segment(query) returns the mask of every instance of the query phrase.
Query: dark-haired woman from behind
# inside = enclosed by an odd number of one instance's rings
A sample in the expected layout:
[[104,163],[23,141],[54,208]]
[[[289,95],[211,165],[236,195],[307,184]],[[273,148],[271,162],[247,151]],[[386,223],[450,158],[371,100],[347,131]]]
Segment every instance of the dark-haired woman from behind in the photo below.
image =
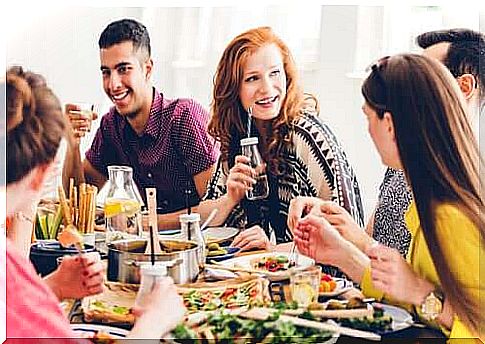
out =
[[484,338],[483,329],[485,314],[483,310],[483,295],[485,288],[481,267],[485,253],[484,241],[485,223],[484,200],[479,188],[484,186],[483,164],[474,135],[466,114],[464,100],[457,84],[448,70],[437,61],[420,55],[406,54],[382,59],[375,65],[362,87],[365,102],[363,109],[368,121],[368,130],[384,164],[392,168],[402,169],[412,190],[414,199],[406,215],[406,223],[413,237],[406,260],[396,250],[376,244],[367,248],[365,253],[341,236],[337,230],[328,223],[315,206],[310,215],[300,220],[295,229],[295,240],[301,252],[321,262],[336,265],[362,286],[364,294],[405,305],[427,324],[438,327],[450,338]]

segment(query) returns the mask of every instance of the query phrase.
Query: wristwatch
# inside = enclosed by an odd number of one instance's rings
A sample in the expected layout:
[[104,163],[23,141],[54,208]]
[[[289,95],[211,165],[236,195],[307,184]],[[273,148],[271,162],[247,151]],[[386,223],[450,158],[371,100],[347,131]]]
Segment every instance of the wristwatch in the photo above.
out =
[[428,294],[425,298],[423,302],[420,306],[421,316],[428,321],[431,321],[437,318],[442,311],[444,302],[444,295],[440,290],[435,289]]

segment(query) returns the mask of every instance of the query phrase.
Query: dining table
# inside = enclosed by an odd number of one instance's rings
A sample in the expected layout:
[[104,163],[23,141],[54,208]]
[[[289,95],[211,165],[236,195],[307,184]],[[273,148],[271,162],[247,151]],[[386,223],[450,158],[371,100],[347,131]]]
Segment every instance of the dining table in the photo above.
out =
[[[446,343],[446,337],[438,330],[419,324],[417,325],[411,325],[408,327],[400,330],[382,334],[381,343]],[[290,288],[288,280],[283,280],[269,283],[269,293],[273,302],[291,302],[292,300]],[[84,321],[80,300],[66,300],[64,303],[64,309],[71,323],[76,324],[83,323]],[[375,343],[375,341],[341,335],[335,343]],[[353,288],[338,296],[341,298],[350,298],[354,296],[363,296],[359,289]],[[254,250],[247,252],[239,252],[237,256],[257,255],[263,253],[271,252],[267,250]],[[276,248],[278,252],[284,252],[290,250],[290,245],[284,244]],[[204,275],[203,273],[197,281],[203,281]],[[107,258],[103,254],[102,258]],[[125,325],[124,329],[129,329]]]

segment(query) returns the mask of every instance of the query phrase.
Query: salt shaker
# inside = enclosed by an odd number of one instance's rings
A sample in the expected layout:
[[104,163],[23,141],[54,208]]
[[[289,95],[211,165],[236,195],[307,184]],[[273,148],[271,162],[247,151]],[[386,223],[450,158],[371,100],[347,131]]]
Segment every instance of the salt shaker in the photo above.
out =
[[247,190],[246,194],[247,200],[255,200],[267,198],[269,193],[268,179],[267,178],[265,165],[258,149],[258,142],[259,142],[257,137],[248,137],[250,138],[245,138],[240,141],[242,152],[242,154],[250,159],[250,165],[257,173],[252,177],[256,180],[256,184],[253,185],[252,190]]
[[141,282],[139,290],[136,297],[135,304],[136,307],[144,308],[146,305],[147,299],[146,301],[147,296],[151,293],[156,283],[161,281],[163,277],[167,275],[167,269],[165,265],[159,264],[155,264],[153,265],[148,263],[140,266]]
[[200,214],[196,213],[192,213],[190,214],[183,214],[179,216],[179,220],[181,225],[181,233],[184,240],[192,241],[196,242],[199,247],[201,247],[197,256],[199,267],[201,267],[204,265],[206,257],[206,249],[205,240],[203,236],[202,232],[200,228]]

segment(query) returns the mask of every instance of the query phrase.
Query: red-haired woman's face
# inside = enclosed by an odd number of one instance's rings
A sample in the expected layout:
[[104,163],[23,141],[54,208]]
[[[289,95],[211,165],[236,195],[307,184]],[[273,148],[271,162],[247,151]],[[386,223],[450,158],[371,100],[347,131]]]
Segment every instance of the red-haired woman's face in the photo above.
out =
[[239,90],[239,95],[240,101],[245,110],[252,106],[253,117],[262,120],[270,120],[278,116],[283,101],[286,95],[286,76],[282,56],[278,47],[274,44],[269,44],[259,48],[255,53],[249,56],[243,65],[243,78]]

